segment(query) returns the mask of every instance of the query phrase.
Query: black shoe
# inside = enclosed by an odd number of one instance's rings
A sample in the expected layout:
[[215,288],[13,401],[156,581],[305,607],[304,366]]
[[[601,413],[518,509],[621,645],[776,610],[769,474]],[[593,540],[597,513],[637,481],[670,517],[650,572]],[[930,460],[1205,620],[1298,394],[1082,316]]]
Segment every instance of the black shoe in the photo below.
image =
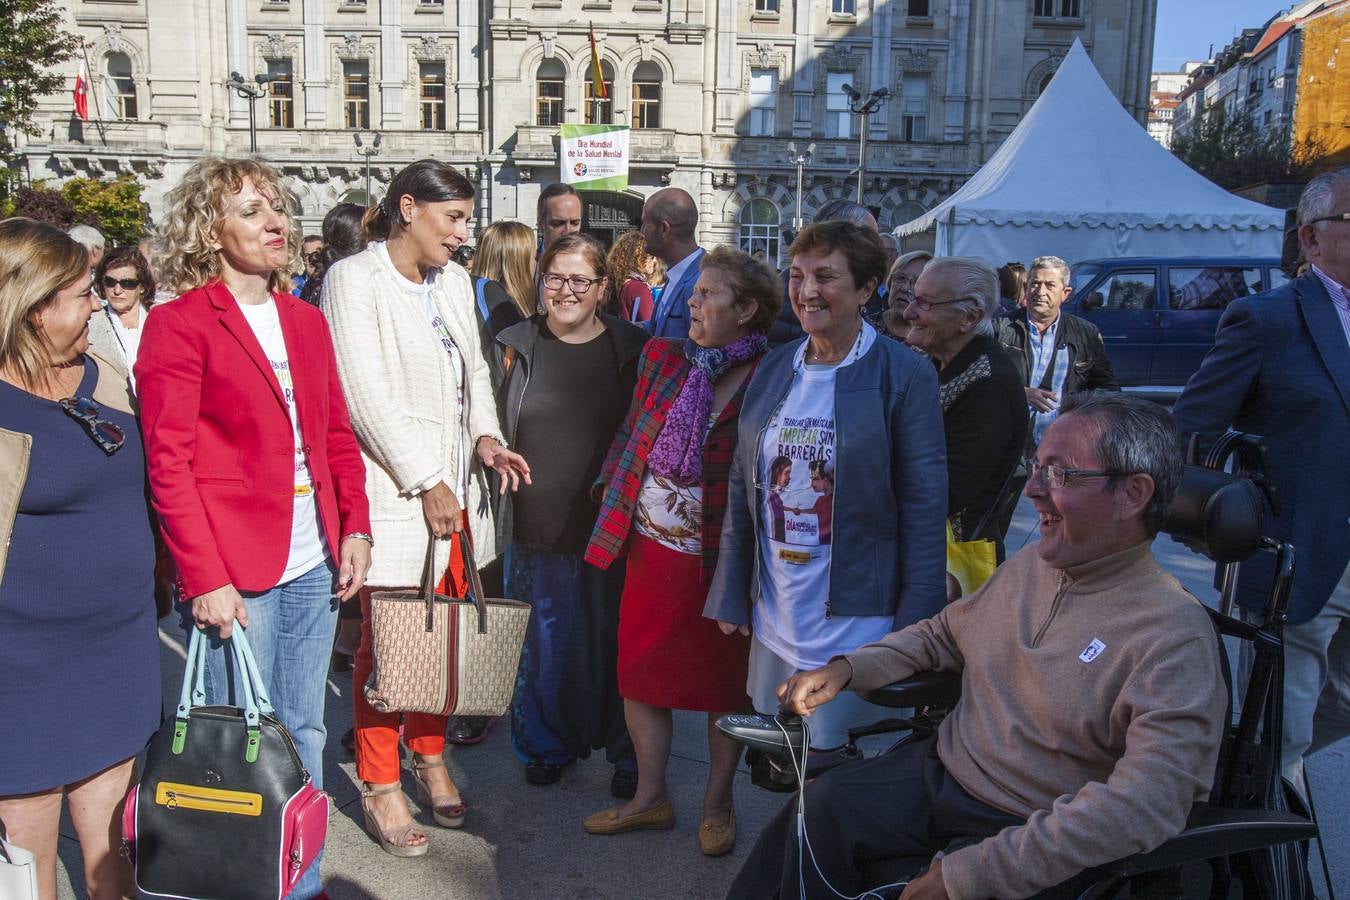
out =
[[525,768],[525,775],[527,783],[539,786],[545,786],[554,784],[560,780],[562,772],[562,766],[555,764],[541,762],[528,764]]
[[354,727],[346,731],[342,736],[340,740],[343,747],[350,754],[355,755],[355,738]]
[[632,799],[635,795],[638,784],[638,773],[634,770],[616,768],[610,783],[610,792],[612,796],[621,799]]
[[447,740],[451,743],[459,745],[469,745],[476,744],[484,740],[488,730],[494,720],[490,717],[484,716],[458,716],[452,718],[450,724],[447,735]]

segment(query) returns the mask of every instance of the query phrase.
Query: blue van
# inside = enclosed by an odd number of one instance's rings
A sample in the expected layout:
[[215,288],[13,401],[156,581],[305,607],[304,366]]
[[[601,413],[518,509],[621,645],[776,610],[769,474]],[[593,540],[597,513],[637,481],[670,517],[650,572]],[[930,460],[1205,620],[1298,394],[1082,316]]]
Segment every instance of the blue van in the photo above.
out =
[[1095,324],[1102,333],[1113,370],[1122,387],[1183,387],[1213,343],[1218,322],[1225,305],[1235,299],[1267,291],[1287,281],[1277,258],[1194,257],[1190,258],[1137,257],[1087,260],[1071,266],[1071,293],[1062,308]]

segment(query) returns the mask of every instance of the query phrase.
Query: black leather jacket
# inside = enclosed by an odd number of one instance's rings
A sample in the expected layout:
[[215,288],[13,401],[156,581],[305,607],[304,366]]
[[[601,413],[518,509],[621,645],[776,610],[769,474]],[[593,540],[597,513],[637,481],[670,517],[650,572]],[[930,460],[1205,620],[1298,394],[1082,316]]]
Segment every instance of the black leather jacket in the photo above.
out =
[[[1061,311],[1056,340],[1056,351],[1067,349],[1069,365],[1063,391],[1065,395],[1093,389],[1120,390],[1105,350],[1103,339],[1097,327],[1086,320]],[[1045,384],[1028,385],[1032,369],[1032,356],[1029,348],[1027,315],[1025,310],[1020,310],[1013,317],[994,319],[996,336],[1021,373],[1024,386],[1049,387]],[[1050,377],[1051,369],[1047,368],[1046,379]]]

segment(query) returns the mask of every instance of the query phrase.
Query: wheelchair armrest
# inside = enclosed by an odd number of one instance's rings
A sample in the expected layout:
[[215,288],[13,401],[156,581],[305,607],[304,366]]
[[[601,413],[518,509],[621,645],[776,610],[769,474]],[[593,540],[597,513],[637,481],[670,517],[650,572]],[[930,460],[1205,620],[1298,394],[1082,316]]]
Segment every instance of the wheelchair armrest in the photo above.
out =
[[924,671],[878,689],[858,693],[867,701],[877,705],[893,708],[932,706],[953,706],[960,698],[961,672]]
[[1149,852],[1128,857],[1103,867],[1103,871],[1123,876],[1128,876],[1175,867],[1187,863],[1241,853],[1269,846],[1310,839],[1317,835],[1317,827],[1310,819],[1284,811],[1227,809],[1197,803],[1190,816],[1185,829],[1175,837]]

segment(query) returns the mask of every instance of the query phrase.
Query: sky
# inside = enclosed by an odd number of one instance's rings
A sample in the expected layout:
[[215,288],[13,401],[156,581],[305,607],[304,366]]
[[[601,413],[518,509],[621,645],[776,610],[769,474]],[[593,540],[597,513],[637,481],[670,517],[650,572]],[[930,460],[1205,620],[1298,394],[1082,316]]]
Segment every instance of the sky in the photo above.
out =
[[1212,42],[1215,52],[1227,45],[1243,27],[1259,27],[1273,15],[1294,5],[1295,0],[1158,0],[1157,9],[1153,71],[1177,71],[1186,60],[1206,60]]

